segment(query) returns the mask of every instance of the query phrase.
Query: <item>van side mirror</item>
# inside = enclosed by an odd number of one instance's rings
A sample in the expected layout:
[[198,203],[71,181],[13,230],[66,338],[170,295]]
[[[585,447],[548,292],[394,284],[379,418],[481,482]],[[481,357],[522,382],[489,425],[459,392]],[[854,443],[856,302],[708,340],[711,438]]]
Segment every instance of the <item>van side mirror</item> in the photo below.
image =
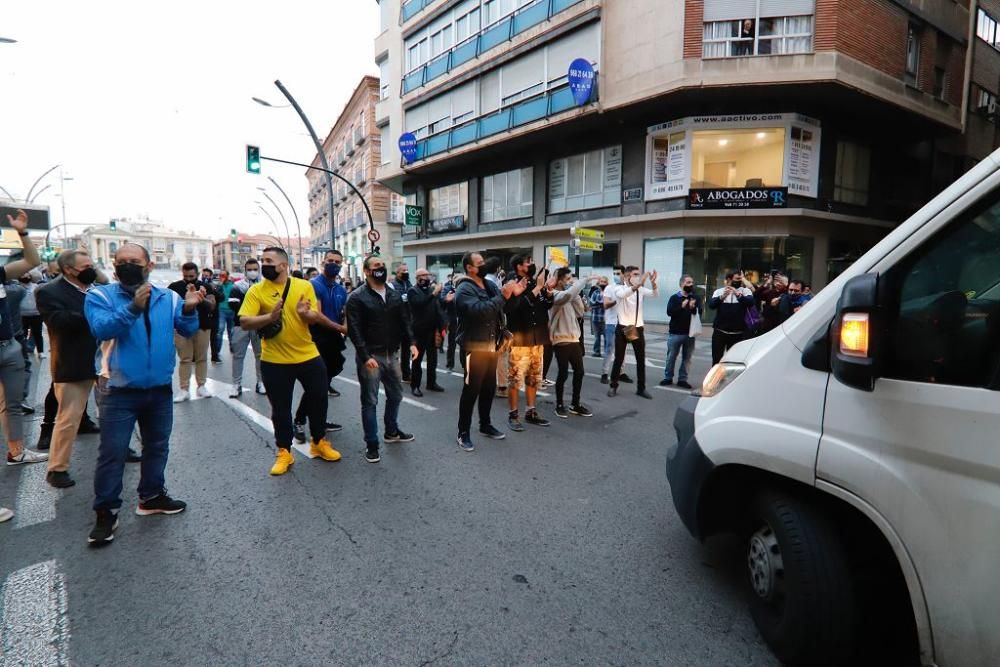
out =
[[880,369],[879,356],[882,330],[878,305],[878,274],[863,274],[850,279],[844,287],[838,302],[837,313],[830,331],[830,344],[831,366],[834,377],[845,385],[865,391],[872,391]]

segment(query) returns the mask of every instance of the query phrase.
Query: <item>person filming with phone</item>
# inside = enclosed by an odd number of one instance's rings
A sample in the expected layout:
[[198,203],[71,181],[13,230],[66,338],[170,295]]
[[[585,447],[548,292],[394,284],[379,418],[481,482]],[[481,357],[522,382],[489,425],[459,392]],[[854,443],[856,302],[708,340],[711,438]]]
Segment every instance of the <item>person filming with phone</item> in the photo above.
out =
[[742,272],[726,273],[724,286],[716,290],[709,301],[709,308],[717,311],[713,326],[712,349],[713,365],[719,363],[728,349],[745,338],[747,333],[746,316],[747,309],[755,307],[753,290],[747,287]]

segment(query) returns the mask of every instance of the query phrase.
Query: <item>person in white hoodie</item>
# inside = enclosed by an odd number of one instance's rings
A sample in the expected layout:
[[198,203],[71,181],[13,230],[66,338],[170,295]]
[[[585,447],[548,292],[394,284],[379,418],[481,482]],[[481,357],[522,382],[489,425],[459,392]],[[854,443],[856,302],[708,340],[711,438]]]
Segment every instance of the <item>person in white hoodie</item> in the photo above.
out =
[[[255,331],[247,331],[236,325],[233,331],[232,338],[232,381],[233,387],[230,398],[239,398],[242,393],[242,381],[245,358],[248,346],[252,347],[255,359],[256,379],[256,393],[262,395],[266,393],[261,374],[261,344],[259,334]],[[244,265],[244,278],[236,283],[232,289],[228,300],[229,306],[234,312],[238,313],[244,298],[251,287],[260,282],[260,265],[257,259],[251,258]],[[238,315],[235,323],[239,324]]]
[[[582,384],[585,373],[583,361],[583,348],[579,345],[580,329],[579,318],[583,316],[585,309],[584,304],[580,296],[584,287],[597,282],[598,276],[591,276],[586,280],[575,280],[570,268],[559,268],[550,280],[548,286],[553,295],[553,304],[549,312],[549,330],[558,369],[555,385],[556,397],[556,416],[565,419],[571,414],[583,417],[591,417],[593,413],[580,402]],[[572,400],[568,408],[564,402],[564,387],[569,375],[570,365],[573,370]]]

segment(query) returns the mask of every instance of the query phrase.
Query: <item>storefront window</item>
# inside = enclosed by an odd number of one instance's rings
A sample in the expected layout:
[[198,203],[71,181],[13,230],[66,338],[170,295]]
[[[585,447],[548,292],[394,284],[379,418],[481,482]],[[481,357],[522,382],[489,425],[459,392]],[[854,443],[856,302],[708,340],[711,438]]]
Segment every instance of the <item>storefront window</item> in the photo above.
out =
[[463,253],[447,253],[449,254],[429,255],[427,258],[427,270],[435,276],[436,276],[439,282],[444,282],[451,273],[463,273],[461,263]]
[[691,188],[732,188],[781,186],[782,182],[784,158],[785,128],[706,130],[693,132],[691,174]]
[[467,214],[468,198],[468,186],[467,182],[460,183],[430,190],[429,195],[429,220],[438,220],[446,218],[457,217],[465,218]]

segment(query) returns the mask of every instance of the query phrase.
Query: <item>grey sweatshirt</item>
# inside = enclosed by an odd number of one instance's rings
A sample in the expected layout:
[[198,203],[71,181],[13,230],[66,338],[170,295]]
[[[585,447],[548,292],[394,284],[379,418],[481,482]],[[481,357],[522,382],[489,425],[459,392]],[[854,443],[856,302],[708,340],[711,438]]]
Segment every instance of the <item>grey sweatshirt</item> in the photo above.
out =
[[549,313],[549,323],[550,337],[553,345],[573,343],[578,343],[580,336],[580,325],[578,319],[584,315],[585,307],[580,295],[587,282],[583,280],[578,280],[566,290],[554,291],[553,296],[553,305]]

